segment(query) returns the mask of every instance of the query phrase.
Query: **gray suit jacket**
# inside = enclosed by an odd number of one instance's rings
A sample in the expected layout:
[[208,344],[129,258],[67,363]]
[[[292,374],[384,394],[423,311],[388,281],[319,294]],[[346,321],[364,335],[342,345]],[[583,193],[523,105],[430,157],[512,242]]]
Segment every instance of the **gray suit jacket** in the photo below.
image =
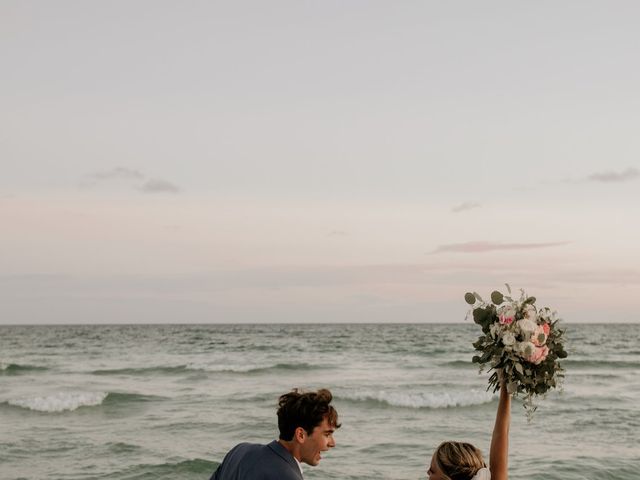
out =
[[276,440],[267,445],[241,443],[229,451],[213,475],[210,480],[304,480],[301,471],[293,456],[281,445]]

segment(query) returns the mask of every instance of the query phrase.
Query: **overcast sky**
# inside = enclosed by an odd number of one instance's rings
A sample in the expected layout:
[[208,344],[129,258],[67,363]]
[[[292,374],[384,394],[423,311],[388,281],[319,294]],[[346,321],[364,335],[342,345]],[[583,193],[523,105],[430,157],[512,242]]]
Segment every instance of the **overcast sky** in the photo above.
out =
[[451,322],[465,319],[464,292],[474,290],[486,295],[506,282],[525,289],[570,322],[636,322],[640,289],[640,134],[639,3],[630,1],[443,2],[437,1],[59,1],[0,0],[0,323],[281,322]]

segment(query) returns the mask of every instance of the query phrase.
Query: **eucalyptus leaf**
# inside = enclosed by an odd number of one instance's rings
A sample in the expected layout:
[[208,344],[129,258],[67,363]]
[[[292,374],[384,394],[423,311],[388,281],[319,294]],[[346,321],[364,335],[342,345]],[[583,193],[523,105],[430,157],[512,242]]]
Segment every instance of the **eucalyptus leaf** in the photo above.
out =
[[491,300],[494,304],[499,305],[503,303],[504,299],[504,298],[503,294],[498,291],[493,291],[491,294]]
[[473,293],[469,292],[467,292],[464,297],[465,301],[470,305],[474,305],[476,301],[476,299]]

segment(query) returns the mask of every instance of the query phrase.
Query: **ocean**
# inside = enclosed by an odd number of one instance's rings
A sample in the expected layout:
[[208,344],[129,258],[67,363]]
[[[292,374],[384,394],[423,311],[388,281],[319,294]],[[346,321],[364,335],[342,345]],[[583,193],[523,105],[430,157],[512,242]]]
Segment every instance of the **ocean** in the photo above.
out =
[[[423,479],[433,450],[443,440],[464,440],[476,444],[487,456],[498,399],[486,391],[487,374],[479,374],[471,359],[479,328],[471,322],[463,324],[231,325],[0,326],[0,480],[35,479],[117,479],[121,480],[208,479],[229,448],[242,441],[267,443],[277,437],[276,404],[278,396],[294,387],[309,389],[330,388],[342,425],[335,435],[337,446],[326,454],[318,467],[305,467],[306,479]],[[640,479],[640,324],[595,325],[565,324],[569,358],[563,362],[566,372],[563,392],[554,391],[541,401],[532,422],[528,423],[520,400],[513,403],[510,450],[510,479]]]

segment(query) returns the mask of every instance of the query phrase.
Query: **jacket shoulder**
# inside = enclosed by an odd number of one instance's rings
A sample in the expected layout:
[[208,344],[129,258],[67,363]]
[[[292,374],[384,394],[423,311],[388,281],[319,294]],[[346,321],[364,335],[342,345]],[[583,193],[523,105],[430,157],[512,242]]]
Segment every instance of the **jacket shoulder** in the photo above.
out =
[[245,443],[241,443],[232,448],[227,454],[212,476],[210,480],[301,480],[302,476],[297,466],[289,463],[268,445]]

